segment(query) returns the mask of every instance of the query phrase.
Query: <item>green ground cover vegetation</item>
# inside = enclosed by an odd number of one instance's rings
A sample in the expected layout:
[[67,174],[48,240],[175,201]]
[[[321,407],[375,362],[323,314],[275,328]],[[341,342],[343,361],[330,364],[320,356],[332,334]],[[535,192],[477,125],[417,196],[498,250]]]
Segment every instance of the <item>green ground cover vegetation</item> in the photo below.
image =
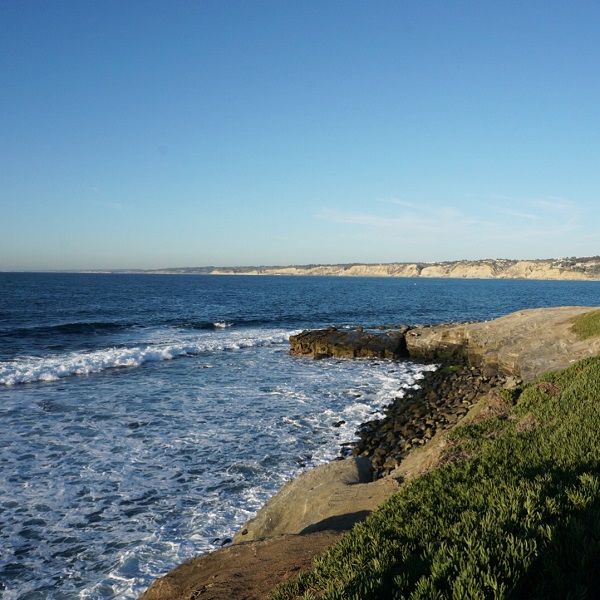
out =
[[442,467],[403,486],[400,491],[316,560],[312,571],[280,586],[271,596],[272,600],[305,599],[466,599],[537,598],[576,599],[595,598],[600,586],[600,357],[584,360],[563,371],[550,373],[510,395],[513,406],[502,415],[452,430]]
[[596,312],[587,313],[575,319],[573,326],[573,330],[578,334],[580,338],[585,339],[596,336],[600,336],[600,311],[594,311]]

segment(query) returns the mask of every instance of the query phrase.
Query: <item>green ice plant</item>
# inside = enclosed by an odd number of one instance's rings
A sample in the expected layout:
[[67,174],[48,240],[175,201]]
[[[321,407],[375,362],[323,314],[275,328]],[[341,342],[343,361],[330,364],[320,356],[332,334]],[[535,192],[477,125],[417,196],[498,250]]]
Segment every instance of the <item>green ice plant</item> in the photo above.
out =
[[576,318],[573,324],[573,331],[578,334],[580,338],[585,339],[596,336],[600,336],[600,310],[584,314]]

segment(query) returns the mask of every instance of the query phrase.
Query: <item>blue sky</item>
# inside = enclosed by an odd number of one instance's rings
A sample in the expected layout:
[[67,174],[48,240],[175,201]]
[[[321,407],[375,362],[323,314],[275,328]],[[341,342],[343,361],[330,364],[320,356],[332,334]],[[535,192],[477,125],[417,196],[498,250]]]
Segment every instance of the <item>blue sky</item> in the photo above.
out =
[[541,258],[600,255],[600,2],[506,1],[203,0],[187,1],[135,0],[1,0],[0,11],[0,270],[136,268],[366,262],[398,262],[494,258]]

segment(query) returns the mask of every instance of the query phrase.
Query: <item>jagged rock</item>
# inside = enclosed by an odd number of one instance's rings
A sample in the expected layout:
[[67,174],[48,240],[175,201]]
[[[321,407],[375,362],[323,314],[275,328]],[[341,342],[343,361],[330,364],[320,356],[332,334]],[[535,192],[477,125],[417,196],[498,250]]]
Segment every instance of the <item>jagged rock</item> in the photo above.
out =
[[406,325],[397,328],[374,332],[366,332],[360,328],[353,330],[341,330],[334,328],[330,328],[322,330],[304,331],[299,334],[290,337],[291,353],[299,355],[309,355],[318,358],[329,356],[344,358],[354,358],[358,357],[398,359],[407,357],[405,338],[405,332],[409,329]]

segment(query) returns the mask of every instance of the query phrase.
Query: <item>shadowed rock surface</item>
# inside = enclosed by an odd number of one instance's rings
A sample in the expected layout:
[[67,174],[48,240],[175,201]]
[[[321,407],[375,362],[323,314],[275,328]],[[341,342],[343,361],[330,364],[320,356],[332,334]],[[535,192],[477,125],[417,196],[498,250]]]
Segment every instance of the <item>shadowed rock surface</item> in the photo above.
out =
[[406,342],[405,335],[409,328],[405,324],[386,331],[366,332],[361,328],[353,330],[340,330],[333,327],[323,330],[304,331],[299,334],[290,337],[291,354],[306,355],[321,358],[332,356],[343,358],[356,358],[360,357],[398,359],[407,357]]
[[261,508],[255,518],[247,522],[242,529],[234,538],[234,543],[257,540],[277,535],[306,533],[326,529],[344,530],[349,529],[357,522],[364,519],[368,514],[392,493],[398,489],[398,483],[391,478],[373,483],[373,468],[367,456],[328,463],[307,471],[290,481]]

